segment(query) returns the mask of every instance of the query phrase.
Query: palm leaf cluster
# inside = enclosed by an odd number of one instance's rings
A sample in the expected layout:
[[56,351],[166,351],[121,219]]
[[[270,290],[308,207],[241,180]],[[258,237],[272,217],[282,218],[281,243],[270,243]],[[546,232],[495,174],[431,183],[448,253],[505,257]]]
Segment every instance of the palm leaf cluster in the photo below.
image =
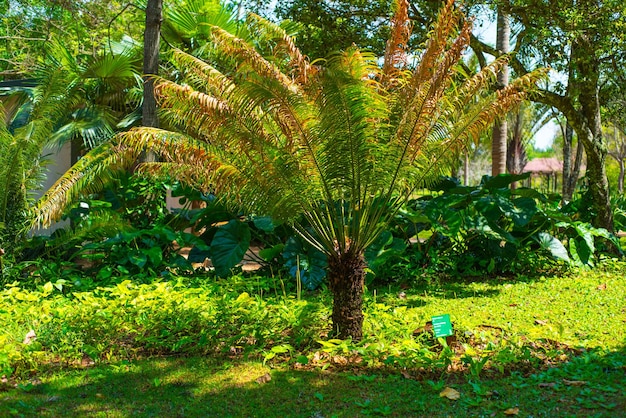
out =
[[62,74],[58,71],[54,71],[36,88],[29,93],[18,91],[9,92],[3,99],[0,105],[0,163],[0,247],[5,246],[11,248],[28,229],[29,191],[36,189],[42,181],[42,169],[46,162],[42,155],[42,150],[49,141],[54,128],[54,122],[62,116],[67,104]]
[[[306,221],[295,226],[304,237],[328,255],[349,252],[359,255],[377,236],[401,204],[419,186],[449,172],[451,151],[474,139],[500,115],[523,100],[524,93],[541,75],[536,73],[520,78],[503,90],[488,90],[505,58],[498,60],[472,77],[464,78],[456,68],[469,41],[470,28],[450,0],[442,10],[416,66],[411,69],[396,58],[381,69],[375,56],[354,47],[313,62],[303,56],[283,29],[251,14],[245,22],[255,41],[246,41],[214,25],[210,31],[212,55],[230,57],[214,65],[179,50],[172,54],[182,76],[181,81],[157,80],[156,91],[167,130],[140,128],[120,135],[112,143],[101,146],[71,170],[43,199],[38,218],[44,225],[60,215],[64,206],[84,189],[100,185],[104,174],[131,164],[142,150],[150,148],[160,155],[163,162],[143,165],[140,169],[162,175],[170,175],[206,189],[252,213],[264,213],[295,223],[301,213]],[[397,55],[398,45],[391,40],[387,53]],[[408,25],[395,25],[406,34]],[[400,1],[399,10],[407,4]]]
[[95,146],[111,138],[120,127],[120,120],[126,115],[125,123],[131,124],[134,119],[129,113],[135,108],[139,109],[139,102],[130,92],[141,81],[136,70],[139,61],[136,53],[128,43],[110,43],[106,52],[100,55],[84,57],[80,60],[76,59],[60,41],[54,40],[48,44],[46,57],[35,71],[36,87],[27,89],[10,89],[1,93],[0,120],[0,246],[13,247],[30,227],[29,212],[32,201],[30,193],[41,188],[44,178],[43,168],[47,162],[46,149],[65,142],[77,140],[87,148]]
[[458,65],[469,42],[471,28],[451,0],[445,4],[415,65],[410,66],[406,46],[409,30],[406,0],[398,0],[392,32],[382,70],[376,56],[353,47],[313,62],[303,55],[284,29],[252,14],[247,17],[244,39],[218,26],[210,26],[210,43],[198,49],[207,60],[176,49],[171,57],[178,69],[178,80],[156,79],[155,87],[164,129],[142,127],[121,134],[87,154],[41,200],[36,218],[41,225],[59,217],[65,206],[83,192],[96,191],[118,170],[132,166],[143,151],[149,148],[161,157],[159,162],[141,164],[137,169],[159,176],[176,178],[216,194],[220,198],[252,214],[269,215],[291,223],[303,238],[328,256],[328,281],[334,296],[332,317],[334,332],[340,337],[362,338],[362,297],[365,268],[364,250],[376,239],[415,189],[448,173],[460,149],[473,140],[497,118],[522,101],[527,90],[544,74],[540,71],[521,77],[501,90],[490,90],[498,70],[507,62],[504,56],[471,77],[464,76]]
[[71,141],[75,141],[86,149],[90,149],[111,138],[121,129],[127,128],[136,122],[141,118],[141,106],[142,81],[140,74],[141,59],[138,46],[129,37],[117,42],[110,42],[103,46],[101,53],[97,55],[77,57],[58,40],[52,40],[47,47],[45,63],[39,67],[34,76],[39,80],[49,79],[52,73],[60,73],[64,79],[64,93],[71,101],[64,110],[65,114],[56,121],[55,131],[51,139],[52,143],[61,144]]

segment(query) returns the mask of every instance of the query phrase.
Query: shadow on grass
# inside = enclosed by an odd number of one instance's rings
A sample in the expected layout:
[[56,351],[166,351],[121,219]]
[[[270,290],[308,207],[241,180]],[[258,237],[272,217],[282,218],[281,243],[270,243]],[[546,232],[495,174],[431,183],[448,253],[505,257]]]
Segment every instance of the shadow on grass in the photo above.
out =
[[[518,408],[522,416],[620,416],[626,409],[626,347],[611,352],[588,352],[568,362],[528,375],[514,372],[508,376],[486,376],[469,383],[465,374],[446,373],[430,381],[408,379],[406,370],[386,371],[364,368],[348,371],[297,370],[282,368],[273,370],[257,362],[252,362],[198,358],[162,358],[70,371],[44,378],[44,383],[34,386],[27,384],[0,394],[0,416],[56,417],[60,416],[159,417],[341,417],[376,416],[420,417],[441,416],[504,416],[504,410]],[[462,393],[457,402],[438,395],[448,385]]]

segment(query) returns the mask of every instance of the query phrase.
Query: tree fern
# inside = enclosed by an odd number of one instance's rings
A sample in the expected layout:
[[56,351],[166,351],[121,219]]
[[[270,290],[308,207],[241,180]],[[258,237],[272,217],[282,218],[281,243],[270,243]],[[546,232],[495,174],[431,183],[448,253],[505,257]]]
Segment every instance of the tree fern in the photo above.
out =
[[[329,284],[334,294],[333,325],[339,337],[361,338],[361,303],[365,265],[363,254],[417,187],[449,171],[451,152],[464,146],[497,118],[524,99],[525,92],[542,74],[536,72],[497,92],[488,89],[491,76],[504,61],[500,61],[468,79],[456,67],[469,40],[470,26],[450,0],[441,11],[419,63],[410,71],[397,60],[398,44],[406,33],[389,43],[388,62],[380,69],[376,57],[354,47],[331,54],[323,60],[309,62],[297,49],[292,39],[279,27],[251,14],[246,32],[257,36],[253,43],[217,27],[211,29],[210,57],[223,57],[209,64],[177,50],[172,56],[190,82],[156,80],[156,91],[165,122],[179,133],[143,127],[118,136],[111,147],[99,150],[60,180],[40,204],[40,222],[50,221],[82,186],[94,186],[93,180],[104,174],[102,164],[131,164],[132,157],[147,147],[160,154],[164,162],[139,167],[156,175],[165,173],[212,190],[226,202],[234,202],[253,213],[263,213],[291,222],[304,239],[327,255]],[[407,32],[406,4],[400,3],[394,25]],[[306,220],[306,226],[294,222],[298,213]]]

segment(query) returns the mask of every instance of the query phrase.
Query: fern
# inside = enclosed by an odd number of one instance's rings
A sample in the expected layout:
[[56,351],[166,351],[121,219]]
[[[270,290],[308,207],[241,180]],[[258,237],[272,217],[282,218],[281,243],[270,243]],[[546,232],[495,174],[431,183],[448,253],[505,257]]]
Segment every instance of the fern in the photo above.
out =
[[[496,119],[521,102],[543,72],[531,73],[496,93],[488,89],[493,75],[504,62],[503,58],[473,77],[465,77],[456,67],[469,42],[470,26],[451,0],[446,1],[419,63],[411,72],[405,69],[402,60],[407,29],[405,1],[399,3],[384,68],[379,68],[375,57],[354,47],[312,63],[303,56],[283,29],[251,14],[244,33],[257,36],[254,42],[218,27],[210,28],[212,63],[203,63],[199,58],[175,50],[174,59],[189,82],[157,81],[156,91],[164,120],[178,133],[142,127],[117,136],[112,147],[97,149],[60,181],[40,203],[38,220],[44,224],[57,217],[82,188],[92,188],[107,177],[110,169],[131,165],[135,156],[148,147],[161,156],[163,162],[139,167],[155,175],[167,174],[214,191],[222,199],[256,213],[268,214],[292,223],[303,238],[329,257],[329,283],[337,299],[332,321],[340,328],[362,320],[359,295],[364,273],[364,249],[374,241],[416,188],[448,172],[454,155]],[[359,331],[339,331],[340,335],[360,338]],[[301,213],[309,228],[294,222]]]

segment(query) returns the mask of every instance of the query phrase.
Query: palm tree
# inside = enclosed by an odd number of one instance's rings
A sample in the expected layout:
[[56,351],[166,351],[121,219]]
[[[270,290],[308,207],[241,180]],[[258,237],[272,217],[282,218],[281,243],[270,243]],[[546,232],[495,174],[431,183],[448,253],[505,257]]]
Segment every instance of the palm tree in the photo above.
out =
[[[508,127],[506,118],[502,117],[494,123],[492,134],[492,176],[506,173],[507,165],[507,133]],[[497,28],[496,49],[505,54],[509,52],[510,22],[509,17],[502,8],[498,8],[497,17]],[[501,88],[505,86],[509,83],[509,75],[508,66],[504,65],[498,74],[498,82]]]
[[[450,0],[441,11],[418,65],[412,71],[402,65],[409,25],[406,18],[395,19],[387,52],[385,70],[378,67],[376,57],[355,47],[328,56],[325,60],[310,62],[281,28],[254,15],[247,16],[247,26],[256,39],[251,44],[215,26],[211,33],[215,55],[220,57],[220,69],[179,50],[174,57],[185,77],[181,84],[159,78],[155,85],[163,119],[172,129],[139,128],[120,135],[113,141],[94,150],[70,170],[39,203],[38,221],[44,225],[61,214],[65,206],[83,191],[99,187],[117,169],[130,166],[146,146],[161,156],[162,162],[142,164],[139,169],[154,175],[170,175],[214,192],[221,199],[247,209],[248,213],[265,214],[292,223],[298,234],[328,256],[328,280],[334,299],[332,318],[334,331],[339,338],[362,339],[362,301],[366,263],[363,255],[416,188],[446,172],[456,162],[449,151],[464,145],[493,123],[494,119],[524,99],[524,91],[538,79],[539,73],[523,77],[499,91],[487,90],[505,61],[500,59],[465,81],[455,67],[469,41],[470,29]],[[398,2],[397,16],[406,16],[407,0]]]
[[[63,95],[73,102],[73,106],[65,109],[64,117],[56,121],[55,131],[51,139],[52,143],[61,145],[72,140],[76,152],[91,149],[114,136],[117,131],[130,127],[141,119],[141,104],[142,82],[140,76],[141,50],[137,44],[128,37],[118,42],[111,41],[104,44],[99,55],[75,56],[59,40],[52,40],[48,45],[44,62],[35,73],[37,80],[46,80],[57,72],[63,75],[65,86]],[[73,161],[77,159],[75,154]]]
[[29,206],[33,203],[29,193],[40,188],[44,177],[43,168],[48,160],[43,157],[44,149],[49,146],[59,145],[67,141],[73,141],[88,149],[113,137],[120,121],[126,116],[126,123],[132,123],[134,118],[128,114],[139,107],[140,100],[133,100],[130,92],[136,85],[138,56],[129,44],[109,43],[111,49],[98,56],[88,56],[80,60],[73,56],[61,42],[53,40],[48,45],[44,63],[35,71],[36,87],[26,90],[14,89],[1,97],[0,117],[0,248],[14,249],[27,231]]
[[[12,251],[28,230],[29,191],[34,190],[40,184],[44,160],[41,156],[44,146],[48,144],[54,128],[54,122],[62,117],[68,103],[64,94],[65,84],[61,71],[54,71],[32,91],[32,97],[22,91],[15,91],[0,102],[0,122],[0,247]],[[31,107],[27,111],[24,107]]]

